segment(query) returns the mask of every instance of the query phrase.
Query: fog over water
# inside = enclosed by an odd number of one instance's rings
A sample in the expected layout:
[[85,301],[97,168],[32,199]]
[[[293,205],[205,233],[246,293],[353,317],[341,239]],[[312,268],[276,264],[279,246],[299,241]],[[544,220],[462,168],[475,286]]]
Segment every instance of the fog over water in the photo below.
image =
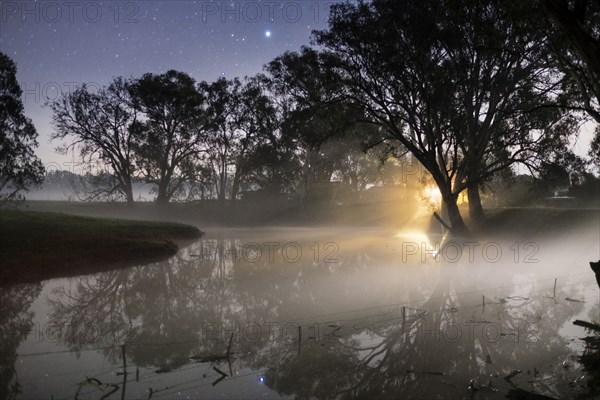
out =
[[[510,240],[451,239],[438,254],[440,236],[426,235],[423,229],[350,228],[214,228],[166,261],[96,274],[13,287],[2,293],[7,322],[2,329],[6,348],[3,369],[15,366],[23,398],[99,398],[114,390],[112,397],[139,398],[221,398],[368,397],[380,392],[391,397],[429,397],[442,392],[453,398],[471,396],[470,381],[479,386],[478,398],[503,398],[511,388],[535,389],[568,398],[584,390],[577,357],[583,350],[584,329],[571,325],[574,319],[599,319],[599,293],[587,263],[598,256],[600,234],[593,220],[587,226],[554,238],[529,237]],[[127,375],[122,375],[124,351]]]

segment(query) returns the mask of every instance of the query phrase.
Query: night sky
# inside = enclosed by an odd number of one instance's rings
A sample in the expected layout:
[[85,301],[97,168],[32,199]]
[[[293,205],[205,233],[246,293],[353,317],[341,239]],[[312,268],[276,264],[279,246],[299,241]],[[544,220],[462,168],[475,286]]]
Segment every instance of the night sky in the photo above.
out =
[[230,78],[256,74],[261,71],[264,64],[287,50],[299,50],[302,45],[309,44],[311,30],[325,28],[330,1],[318,1],[117,1],[8,1],[0,0],[0,50],[8,55],[16,62],[18,71],[17,77],[23,90],[26,115],[32,119],[40,135],[37,153],[45,164],[56,163],[48,169],[59,168],[72,159],[56,154],[54,149],[59,143],[49,142],[51,114],[43,103],[84,82],[90,85],[104,85],[117,76],[138,77],[147,72],[160,73],[173,69],[187,72],[197,80],[213,81],[222,76]]
[[[213,81],[221,76],[232,78],[255,74],[261,71],[264,64],[287,50],[299,50],[302,45],[309,44],[311,30],[325,28],[331,1],[306,0],[292,1],[139,1],[40,1],[0,0],[0,50],[10,56],[17,64],[19,81],[23,90],[26,115],[32,119],[40,135],[37,153],[49,169],[72,169],[71,159],[55,153],[54,149],[59,143],[49,143],[51,113],[43,105],[46,100],[57,98],[59,94],[85,82],[92,87],[107,84],[115,76],[138,77],[147,72],[160,73],[173,69],[187,72],[197,80]],[[589,125],[573,148],[577,154],[586,155],[593,128]]]

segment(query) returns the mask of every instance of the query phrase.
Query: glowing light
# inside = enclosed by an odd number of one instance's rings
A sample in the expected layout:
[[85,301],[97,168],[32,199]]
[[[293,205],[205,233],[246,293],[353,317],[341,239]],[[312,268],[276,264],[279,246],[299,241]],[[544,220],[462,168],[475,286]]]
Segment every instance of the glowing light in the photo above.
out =
[[427,185],[422,191],[421,196],[420,196],[425,203],[429,208],[440,208],[442,201],[442,197],[440,192],[438,188],[431,185]]
[[259,376],[258,378],[258,382],[263,383],[265,382],[265,380],[264,376]]
[[265,33],[265,35],[267,38],[271,37],[271,31],[269,30],[268,29]]
[[404,239],[409,239],[414,242],[421,243],[425,243],[429,244],[429,239],[427,235],[423,232],[417,231],[400,231],[394,235],[394,237]]

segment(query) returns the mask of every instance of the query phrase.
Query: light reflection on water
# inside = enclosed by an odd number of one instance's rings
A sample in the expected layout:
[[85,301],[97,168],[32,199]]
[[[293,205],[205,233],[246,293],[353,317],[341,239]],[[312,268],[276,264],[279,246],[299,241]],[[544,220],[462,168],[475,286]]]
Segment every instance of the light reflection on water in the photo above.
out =
[[[599,319],[598,291],[587,263],[597,252],[598,238],[591,234],[568,243],[563,239],[541,244],[533,256],[526,243],[496,242],[483,253],[481,244],[455,262],[456,253],[442,252],[434,259],[435,241],[418,232],[400,232],[281,229],[269,229],[257,233],[250,230],[229,230],[205,237],[166,261],[133,268],[16,287],[2,292],[2,372],[11,379],[2,383],[0,397],[7,398],[12,389],[23,391],[17,398],[99,398],[112,392],[108,398],[179,398],[277,398],[281,397],[346,398],[470,397],[469,381],[473,380],[480,398],[503,398],[510,389],[521,388],[567,398],[584,389],[578,379],[582,373],[574,358],[582,351],[583,330],[570,324],[575,319]],[[515,370],[522,370],[510,380],[502,379]],[[123,344],[127,375],[123,374]],[[562,255],[565,245],[569,247],[569,256]]]

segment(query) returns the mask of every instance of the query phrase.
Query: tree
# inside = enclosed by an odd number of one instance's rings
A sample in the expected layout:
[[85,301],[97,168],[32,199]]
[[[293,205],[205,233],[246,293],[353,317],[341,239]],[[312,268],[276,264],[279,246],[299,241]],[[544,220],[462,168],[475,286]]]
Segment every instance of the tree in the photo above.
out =
[[217,198],[221,201],[225,201],[227,188],[229,171],[228,168],[232,161],[233,156],[229,153],[233,152],[236,130],[231,128],[231,116],[234,103],[232,92],[234,85],[239,86],[239,80],[229,81],[225,79],[220,79],[211,84],[203,83],[203,90],[207,95],[208,111],[214,119],[215,124],[207,136],[207,146],[208,150],[205,156],[212,182],[216,190]]
[[592,162],[600,172],[600,127],[596,128],[595,136],[591,143],[590,148],[588,155],[589,155],[592,161]]
[[237,78],[231,81],[221,79],[211,84],[203,84],[206,93],[209,113],[214,120],[213,126],[208,139],[209,150],[206,158],[211,169],[218,199],[223,201],[228,197],[232,200],[236,200],[241,188],[249,174],[251,174],[249,158],[259,145],[268,143],[271,135],[275,135],[278,129],[275,106],[260,83],[258,78],[254,77],[241,81]]
[[[557,65],[572,78],[573,83],[571,87],[579,96],[580,103],[571,108],[583,110],[600,124],[600,33],[598,29],[600,22],[600,5],[597,1],[577,0],[571,2],[564,0],[542,0],[544,8],[558,29],[558,34],[551,29],[549,33],[549,47],[554,53]],[[600,129],[597,128],[588,154],[595,165],[600,168]],[[527,15],[537,15],[537,10],[531,10]]]
[[536,46],[541,40],[540,35],[529,34],[512,22],[503,2],[487,0],[466,3],[459,1],[402,1],[379,0],[367,3],[337,5],[332,8],[329,30],[316,33],[316,42],[337,55],[332,65],[339,75],[348,98],[363,109],[371,122],[382,127],[388,140],[400,142],[428,171],[439,188],[450,224],[455,231],[466,231],[456,200],[464,189],[470,190],[473,216],[479,220],[483,215],[479,198],[478,186],[494,173],[518,161],[533,166],[564,117],[554,109],[537,107],[547,103],[555,85],[550,70],[541,61],[541,54]]
[[322,184],[329,184],[335,175],[356,190],[363,188],[368,181],[366,172],[372,173],[373,166],[378,164],[365,155],[365,150],[381,139],[373,125],[360,123],[365,118],[361,109],[346,100],[339,88],[339,81],[334,70],[328,67],[330,55],[305,47],[299,52],[287,52],[271,61],[266,67],[268,84],[281,103],[285,115],[282,119],[282,137],[294,147],[302,166],[302,178],[305,196],[311,189],[311,185],[316,184],[318,190],[322,190]]
[[346,103],[338,102],[333,104],[316,103],[312,105],[303,105],[297,104],[293,110],[288,112],[282,124],[282,136],[284,141],[288,143],[288,147],[293,148],[302,166],[302,186],[305,195],[314,190],[319,191],[323,189],[323,184],[329,184],[336,173],[346,178],[353,183],[356,189],[360,188],[358,175],[350,178],[364,167],[366,172],[368,161],[365,153],[368,146],[366,142],[372,130],[372,126],[361,125],[354,120],[361,115],[360,111]]
[[302,176],[302,164],[296,150],[290,142],[283,135],[275,133],[261,140],[248,156],[246,163],[246,181],[251,188],[257,188],[263,195],[276,196],[294,197],[298,195]]
[[507,168],[517,162],[536,168],[541,160],[541,153],[548,153],[548,147],[557,144],[559,137],[556,132],[568,135],[573,132],[564,128],[572,122],[558,107],[553,105],[561,80],[553,75],[555,71],[547,63],[543,45],[545,38],[542,32],[533,31],[523,26],[514,17],[514,10],[509,2],[481,0],[470,2],[468,8],[463,2],[445,1],[444,16],[439,24],[441,45],[447,50],[444,62],[449,70],[449,77],[453,82],[455,119],[449,122],[456,132],[461,154],[465,161],[460,164],[456,177],[457,182],[464,182],[468,192],[470,217],[478,222],[484,218],[479,192],[479,186],[497,172]]
[[[64,139],[68,137],[74,139],[60,150],[64,152],[77,148],[82,159],[93,171],[92,187],[88,196],[89,199],[122,197],[131,205],[134,201],[132,186],[132,179],[136,170],[134,163],[134,145],[139,126],[138,113],[133,107],[128,87],[129,83],[121,78],[116,78],[109,86],[101,89],[96,93],[92,93],[85,85],[71,93],[65,94],[50,104],[53,114],[53,122],[56,130],[51,139]],[[100,173],[97,169],[98,165],[108,167],[109,171]]]
[[452,84],[443,68],[445,50],[439,46],[437,25],[440,20],[442,4],[430,1],[374,1],[373,3],[339,4],[332,7],[328,31],[316,32],[316,42],[339,56],[339,61],[334,60],[333,66],[340,77],[348,98],[362,109],[372,123],[379,125],[384,131],[387,139],[400,142],[428,171],[440,190],[452,228],[456,231],[467,231],[457,205],[457,196],[464,188],[454,182],[459,160],[458,143],[448,124],[453,112]]
[[[264,86],[260,77],[256,76],[247,80],[234,91],[234,108],[232,126],[239,134],[236,154],[234,162],[235,168],[232,185],[231,199],[235,200],[243,183],[251,184],[250,178],[253,167],[259,167],[251,162],[252,155],[256,153],[259,146],[270,146],[279,142],[278,134],[280,130],[281,114],[277,109],[277,105]],[[287,152],[285,148],[270,147],[275,151],[276,159],[271,159],[267,162],[272,162],[277,166],[282,166],[279,157]],[[277,193],[273,194],[279,194],[284,178],[274,173],[272,182]]]
[[[546,10],[562,34],[554,37],[550,44],[561,66],[575,78],[583,103],[583,109],[591,115],[600,124],[600,33],[597,28],[600,21],[600,5],[597,1],[579,0],[570,1],[564,0],[541,0]],[[564,38],[568,42],[566,46]]]
[[159,75],[149,73],[134,81],[128,86],[135,108],[143,113],[143,118],[136,128],[140,131],[135,145],[137,162],[147,182],[156,185],[157,196],[156,201],[159,205],[166,204],[179,191],[183,189],[186,182],[193,182],[198,174],[199,166],[197,162],[199,155],[206,151],[206,136],[210,126],[205,104],[206,94],[197,88],[194,80],[188,75],[182,72],[171,70],[163,74]]
[[32,331],[34,325],[33,321],[34,313],[31,309],[32,303],[37,299],[41,292],[43,287],[42,283],[18,285],[4,287],[0,293],[0,333],[2,340],[0,343],[0,350],[3,356],[0,359],[0,394],[3,399],[14,399],[18,398],[22,387],[18,380],[16,364],[19,357],[17,350],[22,343]]
[[34,153],[34,149],[38,146],[37,140],[38,134],[31,120],[24,115],[24,109],[21,99],[22,92],[16,78],[16,65],[8,56],[0,52],[0,206],[12,200],[16,200],[24,198],[21,193],[31,186],[40,184],[43,180],[45,168]]

